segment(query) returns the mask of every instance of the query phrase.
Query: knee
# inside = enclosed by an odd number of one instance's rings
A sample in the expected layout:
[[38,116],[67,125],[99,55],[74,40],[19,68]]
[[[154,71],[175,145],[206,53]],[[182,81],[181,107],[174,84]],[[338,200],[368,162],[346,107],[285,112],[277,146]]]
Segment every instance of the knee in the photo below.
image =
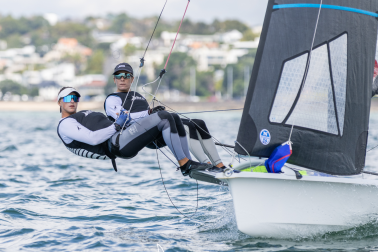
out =
[[193,122],[197,130],[203,139],[210,139],[211,137],[211,136],[205,122],[203,120],[197,119],[192,119]]
[[170,113],[172,117],[173,117],[175,121],[180,121],[181,123],[181,118],[175,113]]
[[159,111],[158,113],[157,111],[158,116],[163,120],[164,119],[170,120],[171,119],[172,121],[172,116],[169,112],[165,111]]
[[192,119],[193,122],[199,127],[207,131],[207,127],[205,122],[203,120],[199,119]]

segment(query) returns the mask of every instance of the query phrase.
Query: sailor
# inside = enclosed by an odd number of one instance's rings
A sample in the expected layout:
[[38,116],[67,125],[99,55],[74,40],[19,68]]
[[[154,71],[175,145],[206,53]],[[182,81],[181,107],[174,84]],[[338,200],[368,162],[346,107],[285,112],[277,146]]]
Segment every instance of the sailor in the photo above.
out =
[[[132,67],[127,63],[120,63],[115,68],[113,74],[115,83],[118,91],[109,95],[106,99],[104,105],[105,111],[109,119],[113,121],[116,119],[121,109],[129,110],[131,108],[130,114],[133,119],[130,123],[130,125],[158,111],[162,111],[166,108],[160,106],[150,109],[149,105],[145,98],[137,92],[131,91],[129,90],[134,79]],[[189,144],[190,152],[202,163],[208,163],[222,169],[212,169],[212,171],[222,171],[225,167],[221,160],[204,121],[199,119],[187,120],[181,120],[179,116],[174,113],[170,113],[175,122],[179,137],[181,142],[187,142],[183,145]],[[158,136],[154,143],[147,144],[147,148],[153,148],[165,146],[165,142],[162,136]]]
[[77,155],[89,158],[100,159],[111,159],[115,170],[117,171],[114,159],[117,157],[129,159],[137,155],[139,151],[152,141],[163,131],[164,142],[168,142],[168,146],[174,154],[179,164],[183,175],[188,174],[190,170],[205,170],[212,167],[211,165],[203,164],[190,160],[190,156],[187,145],[180,141],[174,121],[170,114],[165,111],[161,111],[141,120],[142,126],[136,124],[121,133],[122,126],[127,125],[134,119],[123,110],[120,110],[117,119],[114,123],[107,118],[104,114],[87,110],[76,112],[80,95],[74,88],[66,87],[61,89],[58,95],[58,104],[61,110],[62,116],[57,129],[58,135],[66,147],[72,152]]

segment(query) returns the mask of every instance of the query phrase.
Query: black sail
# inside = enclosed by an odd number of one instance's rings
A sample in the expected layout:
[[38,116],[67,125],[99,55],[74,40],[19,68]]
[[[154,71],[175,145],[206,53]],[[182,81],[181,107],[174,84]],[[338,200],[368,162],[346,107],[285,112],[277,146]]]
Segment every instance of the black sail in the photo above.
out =
[[[378,19],[378,0],[330,0],[324,1],[318,18],[320,0],[269,0],[263,28],[248,91],[237,139],[236,152],[243,155],[247,154],[260,157],[268,157],[277,146],[288,141],[292,126],[294,126],[291,138],[293,145],[293,153],[288,162],[292,164],[335,175],[346,175],[359,174],[364,167],[367,141],[370,105],[377,39]],[[317,18],[318,24],[310,61],[308,59],[314,35]],[[307,70],[307,78],[304,77]]]

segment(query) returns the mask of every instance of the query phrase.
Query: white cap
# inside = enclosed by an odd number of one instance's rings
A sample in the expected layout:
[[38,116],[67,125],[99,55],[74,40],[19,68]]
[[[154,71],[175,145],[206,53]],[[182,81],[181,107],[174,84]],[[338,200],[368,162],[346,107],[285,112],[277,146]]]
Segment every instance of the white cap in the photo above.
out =
[[67,88],[63,90],[58,94],[58,101],[62,98],[68,95],[72,92],[73,92],[77,93],[78,97],[82,97],[81,96],[78,91],[73,88]]

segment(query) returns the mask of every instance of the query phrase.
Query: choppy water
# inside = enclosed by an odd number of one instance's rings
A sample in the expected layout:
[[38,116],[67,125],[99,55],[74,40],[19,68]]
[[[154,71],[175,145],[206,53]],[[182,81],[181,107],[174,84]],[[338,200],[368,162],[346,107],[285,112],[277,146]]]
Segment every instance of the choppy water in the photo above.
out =
[[[140,152],[138,156],[131,160],[118,160],[119,173],[115,173],[109,161],[101,161],[82,158],[74,155],[65,148],[56,134],[56,128],[60,113],[0,112],[0,251],[81,251],[85,250],[102,251],[157,251],[157,243],[166,251],[315,251],[350,250],[367,251],[378,250],[378,225],[375,221],[343,232],[329,233],[309,238],[296,237],[291,240],[261,239],[247,236],[237,230],[231,198],[227,188],[199,183],[199,206],[197,214],[189,220],[180,216],[170,202],[162,184],[155,151],[146,149]],[[159,158],[168,190],[174,202],[180,210],[189,215],[196,209],[196,182],[183,177],[163,155],[159,153]],[[212,133],[222,142],[232,144],[237,134],[241,113],[198,114],[195,117],[205,119]],[[369,147],[378,143],[378,114],[372,114],[370,130]],[[367,165],[370,171],[378,170],[376,163],[378,148],[368,154]],[[229,162],[230,158],[225,151],[219,149],[225,162]]]

